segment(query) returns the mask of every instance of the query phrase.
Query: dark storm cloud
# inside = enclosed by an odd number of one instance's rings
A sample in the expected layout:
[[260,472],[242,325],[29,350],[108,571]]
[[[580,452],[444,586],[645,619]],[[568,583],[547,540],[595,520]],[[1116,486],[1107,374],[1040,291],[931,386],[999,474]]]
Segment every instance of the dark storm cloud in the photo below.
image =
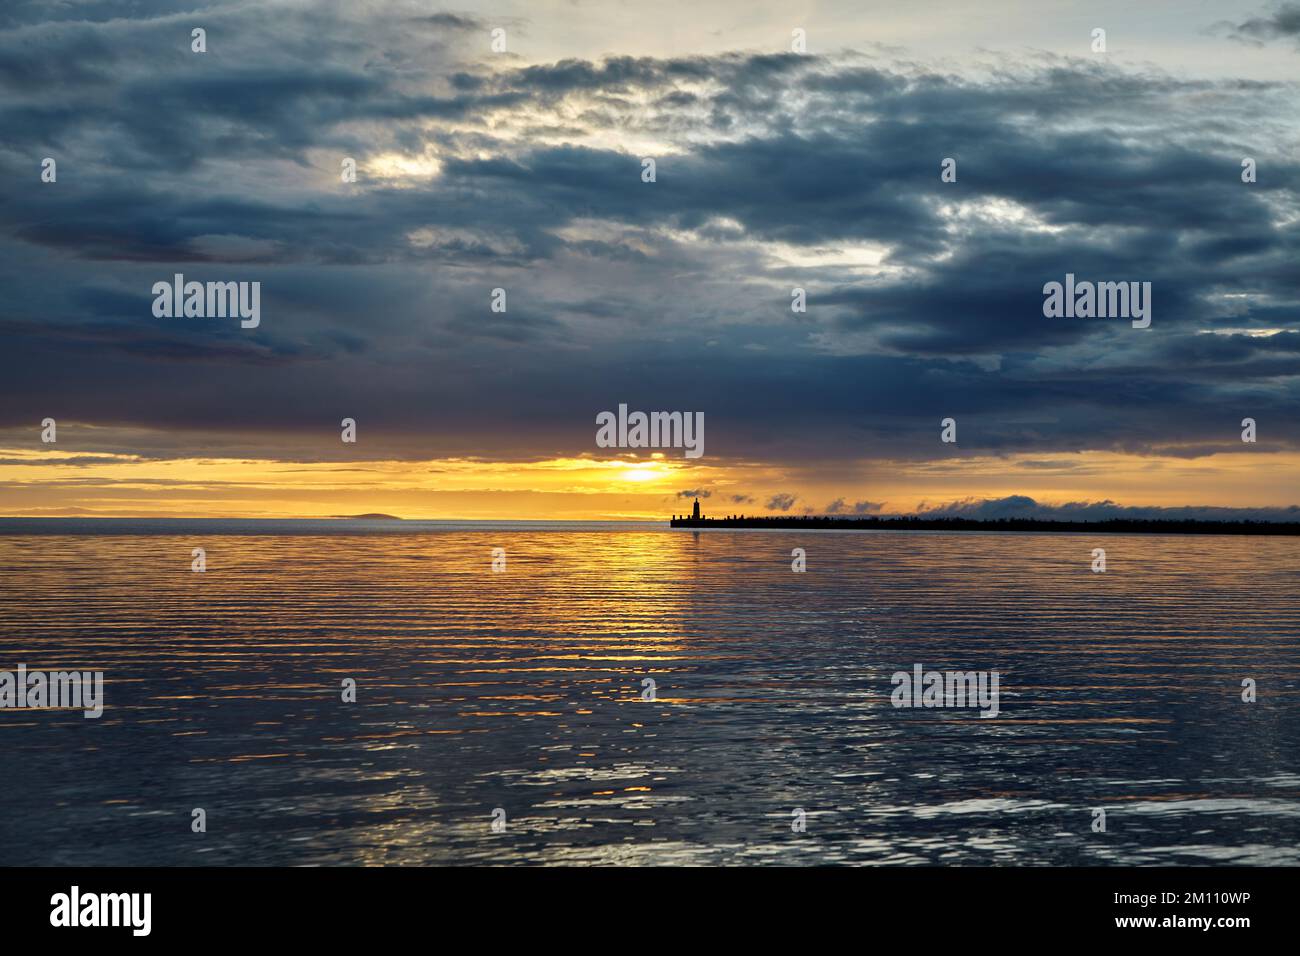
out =
[[[431,94],[410,77],[427,74],[424,57],[454,63],[453,42],[479,25],[469,17],[439,16],[400,20],[349,20],[344,5],[293,7],[222,3],[183,16],[137,3],[133,18],[101,21],[42,19],[40,7],[30,10],[32,21],[0,33],[0,77],[10,94],[0,112],[4,126],[21,128],[28,143],[52,150],[79,151],[93,146],[125,170],[187,170],[202,162],[228,157],[265,161],[274,157],[302,161],[302,151],[315,145],[363,145],[355,135],[340,131],[349,122],[405,121],[460,117],[469,109],[511,100],[510,96],[469,100],[449,91],[447,96]],[[207,53],[192,53],[190,32],[197,25],[207,30]],[[358,33],[377,44],[358,43]]]
[[[218,5],[202,13],[211,53],[189,53],[190,22],[177,5],[122,2],[66,6],[8,5],[0,21],[1,171],[14,184],[0,207],[0,320],[6,329],[0,426],[38,421],[54,407],[73,421],[300,434],[352,414],[395,455],[541,456],[594,451],[592,415],[617,405],[704,410],[710,455],[923,458],[964,454],[1114,449],[1199,455],[1233,446],[1242,416],[1261,421],[1261,448],[1300,447],[1296,312],[1300,304],[1300,168],[1286,144],[1293,86],[1199,81],[1047,57],[974,78],[863,59],[734,54],[674,58],[620,57],[519,67],[472,51],[463,39],[484,25],[461,13],[366,19],[349,4],[273,9]],[[178,272],[193,280],[261,280],[264,323],[254,332],[220,320],[152,318],[150,286]],[[1153,327],[1135,331],[1123,320],[1043,318],[1041,286],[1072,272],[1080,279],[1152,282]],[[389,154],[432,159],[435,174],[383,178]],[[615,147],[623,141],[672,144],[657,157],[657,183],[641,183],[641,147]],[[938,443],[939,420],[959,419],[959,446]],[[58,158],[58,183],[39,183],[41,157]],[[808,314],[790,313],[790,287],[807,289]],[[340,183],[339,160],[357,158],[358,183]],[[1242,157],[1258,160],[1259,182],[1240,181]],[[957,183],[939,182],[942,158],[957,159]],[[509,291],[506,314],[488,308],[495,287]]]

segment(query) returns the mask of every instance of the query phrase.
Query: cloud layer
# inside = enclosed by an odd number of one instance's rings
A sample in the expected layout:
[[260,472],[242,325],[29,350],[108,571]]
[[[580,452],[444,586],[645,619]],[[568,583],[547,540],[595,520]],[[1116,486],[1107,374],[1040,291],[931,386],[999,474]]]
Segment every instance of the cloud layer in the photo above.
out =
[[[216,434],[229,453],[329,460],[331,428],[344,415],[363,422],[370,452],[411,459],[456,455],[518,460],[593,453],[593,414],[616,405],[705,412],[710,456],[772,462],[883,457],[921,462],[974,454],[1100,452],[1196,457],[1239,448],[1240,419],[1256,418],[1263,452],[1300,450],[1300,170],[1294,84],[1190,77],[1096,59],[1027,53],[988,69],[959,71],[850,50],[818,55],[749,52],[528,63],[487,49],[487,23],[471,12],[430,13],[424,4],[274,6],[219,3],[193,15],[178,3],[97,2],[78,5],[10,4],[0,18],[1,170],[12,188],[0,209],[1,428],[28,428],[46,416],[107,428],[159,430],[176,438],[151,453],[192,455],[196,434]],[[149,287],[180,271],[187,279],[261,281],[263,322],[255,332],[221,320],[153,318]],[[1152,282],[1153,324],[1042,317],[1042,286],[1071,272],[1083,279]],[[1294,35],[1294,6],[1235,21],[1240,38]],[[957,446],[938,442],[941,417],[959,421]],[[202,20],[209,52],[191,53],[190,28]],[[58,182],[39,182],[41,158],[57,159]],[[870,512],[871,500],[843,501],[831,513]],[[807,313],[790,311],[792,288],[807,290]],[[657,182],[641,182],[642,157],[656,159]],[[492,289],[507,290],[507,312],[489,310]],[[957,182],[939,180],[943,158],[956,159]],[[1224,56],[1249,57],[1251,48],[1224,39]],[[356,159],[357,183],[341,182],[341,162]],[[1241,181],[1244,157],[1258,163],[1257,182]]]

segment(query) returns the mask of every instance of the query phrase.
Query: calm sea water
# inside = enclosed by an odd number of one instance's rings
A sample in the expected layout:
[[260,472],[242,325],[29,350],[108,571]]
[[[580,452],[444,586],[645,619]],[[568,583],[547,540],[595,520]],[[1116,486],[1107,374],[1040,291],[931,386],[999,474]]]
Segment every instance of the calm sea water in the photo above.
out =
[[[103,669],[108,707],[99,721],[66,711],[0,710],[0,864],[103,864],[1108,864],[1300,863],[1300,539],[1227,537],[671,531],[659,525],[361,523],[125,522],[53,535],[51,522],[0,521],[0,669]],[[999,670],[1002,714],[982,720],[975,711],[894,709],[890,675],[919,663],[928,669]],[[1092,548],[1107,548],[1108,573],[1090,572]],[[806,548],[808,573],[791,573],[792,548]],[[207,549],[207,573],[190,571],[192,547]],[[207,833],[191,833],[192,809],[207,811]],[[1257,681],[1259,701],[1242,703],[1242,679]],[[491,548],[506,549],[506,571],[491,572]],[[341,702],[343,679],[356,679],[357,703]],[[807,832],[791,832],[794,809],[806,810]],[[1092,832],[1095,808],[1107,810],[1106,833]],[[492,833],[493,809],[505,811],[506,832]],[[641,699],[645,677],[656,681],[657,700]]]

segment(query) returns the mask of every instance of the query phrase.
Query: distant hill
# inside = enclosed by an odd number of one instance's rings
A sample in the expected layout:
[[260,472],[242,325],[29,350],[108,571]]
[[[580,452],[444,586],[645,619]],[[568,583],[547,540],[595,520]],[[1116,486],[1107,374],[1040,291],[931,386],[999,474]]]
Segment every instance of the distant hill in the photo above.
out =
[[404,519],[392,515],[380,513],[366,513],[368,514],[353,515],[331,516],[334,518],[342,520],[386,520],[399,521]]

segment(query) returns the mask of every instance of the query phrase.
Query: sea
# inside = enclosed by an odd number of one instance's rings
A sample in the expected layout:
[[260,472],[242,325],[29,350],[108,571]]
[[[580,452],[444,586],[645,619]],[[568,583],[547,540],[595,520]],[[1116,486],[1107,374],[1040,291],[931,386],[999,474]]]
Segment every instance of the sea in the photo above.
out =
[[[685,530],[650,522],[506,522],[0,519],[0,670],[103,672],[104,712],[95,720],[74,709],[0,707],[0,865],[812,865],[969,866],[1300,864],[1300,538],[1241,536]],[[941,698],[942,706],[899,706],[899,676],[921,672],[998,674],[997,714]]]

